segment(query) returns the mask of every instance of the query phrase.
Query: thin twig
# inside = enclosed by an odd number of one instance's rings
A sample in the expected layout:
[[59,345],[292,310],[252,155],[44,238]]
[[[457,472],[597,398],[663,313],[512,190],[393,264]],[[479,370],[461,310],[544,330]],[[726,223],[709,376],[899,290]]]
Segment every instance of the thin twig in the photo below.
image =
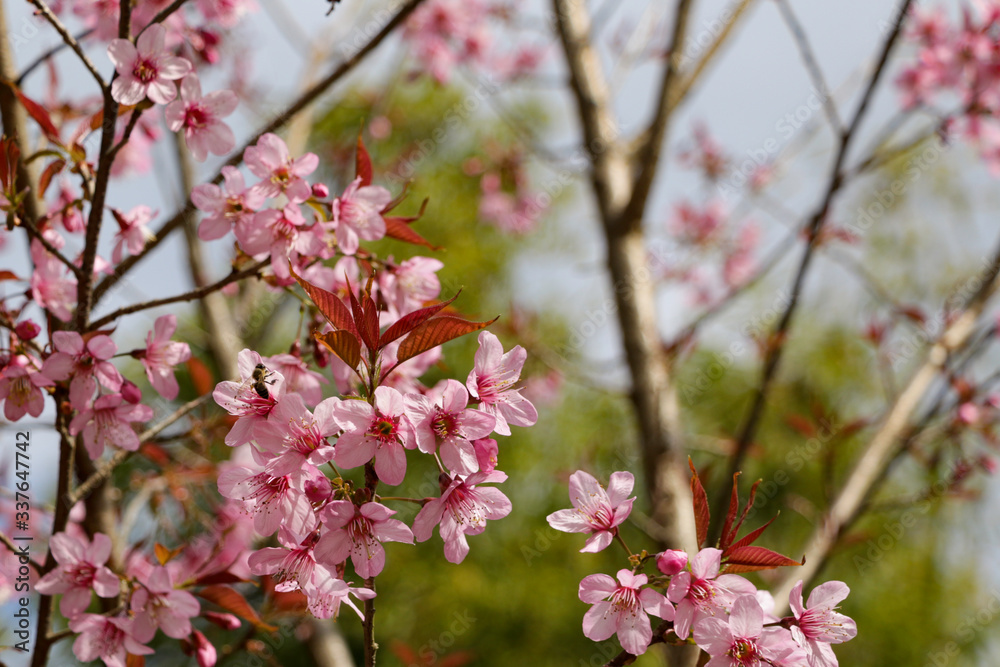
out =
[[63,264],[79,279],[82,270],[74,264],[67,258],[37,229],[31,221],[27,220],[23,220],[21,225],[32,238],[38,240],[45,249],[59,261]]
[[61,36],[65,44],[73,50],[90,73],[103,91],[107,90],[107,85],[103,79],[99,71],[84,51],[77,40],[69,31],[43,0],[29,0]]
[[183,6],[183,5],[190,0],[176,0],[156,14],[150,22],[140,30],[136,37],[136,39],[152,25],[161,23]]
[[[11,538],[6,535],[3,531],[0,531],[0,542],[10,550],[13,554],[20,554],[20,547],[15,544]],[[35,560],[28,557],[28,564],[35,569],[36,573],[42,574],[42,566],[35,561]]]
[[[17,87],[20,88],[25,78],[41,65],[68,46],[67,42],[60,42],[42,54],[29,65],[25,67],[14,82]],[[96,28],[88,28],[74,36],[74,40],[78,42],[87,37],[94,32]]]
[[269,264],[269,259],[264,259],[250,266],[238,271],[233,271],[225,277],[211,284],[177,295],[148,301],[123,307],[103,317],[89,325],[89,330],[96,330],[122,316],[173,303],[191,301],[200,299],[225,287],[230,284],[251,276],[258,275],[263,268]]

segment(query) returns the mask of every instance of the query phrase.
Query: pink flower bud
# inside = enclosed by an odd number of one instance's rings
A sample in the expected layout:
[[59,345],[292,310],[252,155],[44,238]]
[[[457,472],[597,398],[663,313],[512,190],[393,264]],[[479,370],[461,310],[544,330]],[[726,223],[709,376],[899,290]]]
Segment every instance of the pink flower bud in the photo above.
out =
[[979,417],[979,407],[972,403],[963,403],[958,410],[958,416],[960,421],[967,424],[973,424],[977,422]]
[[199,667],[214,667],[217,660],[217,653],[215,648],[200,631],[194,630],[192,634],[194,640],[195,654]]
[[329,188],[325,184],[319,183],[314,183],[311,188],[312,194],[315,198],[320,199],[325,199],[329,197],[330,193]]
[[997,461],[992,457],[986,455],[982,455],[977,463],[989,474],[992,475],[996,474],[998,467]]
[[324,503],[331,498],[333,492],[332,485],[329,479],[324,476],[308,480],[305,484],[304,492],[311,503],[315,504],[320,503]]
[[684,551],[678,550],[666,550],[657,556],[657,568],[664,574],[670,576],[676,575],[684,569],[688,561],[688,556]]
[[232,614],[207,611],[201,614],[209,621],[220,627],[229,630],[233,630],[239,628],[241,625],[239,618]]
[[26,341],[34,339],[40,333],[41,329],[34,321],[29,319],[17,324],[14,330],[15,334],[22,340]]
[[141,394],[141,390],[132,382],[128,380],[123,380],[120,392],[125,401],[131,404],[136,404],[140,403],[142,395]]

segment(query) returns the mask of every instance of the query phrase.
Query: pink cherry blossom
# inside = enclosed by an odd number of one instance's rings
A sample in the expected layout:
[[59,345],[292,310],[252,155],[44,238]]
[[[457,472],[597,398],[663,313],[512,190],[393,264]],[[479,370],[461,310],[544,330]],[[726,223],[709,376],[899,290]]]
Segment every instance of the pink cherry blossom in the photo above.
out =
[[290,264],[298,264],[299,256],[316,254],[320,251],[322,244],[315,234],[313,229],[316,225],[307,226],[305,218],[297,205],[290,203],[280,210],[268,209],[256,213],[251,224],[237,226],[235,232],[241,248],[248,254],[260,259],[270,253],[271,265],[274,275],[283,280],[289,279],[290,275],[289,268]]
[[112,97],[122,105],[135,105],[147,97],[157,104],[166,104],[175,98],[176,92],[174,81],[187,75],[192,69],[191,63],[186,59],[172,55],[165,47],[166,29],[160,24],[152,24],[140,35],[135,45],[124,39],[113,39],[108,46],[108,55],[114,64],[118,74],[112,84]]
[[146,370],[147,377],[154,388],[166,399],[173,400],[178,396],[179,388],[174,372],[174,366],[186,361],[192,357],[189,344],[170,340],[177,327],[176,315],[168,314],[157,318],[152,331],[147,334],[145,351],[140,353],[140,359]]
[[306,463],[319,467],[334,457],[334,447],[327,442],[328,437],[340,431],[340,426],[334,415],[341,400],[335,397],[328,398],[320,403],[313,414],[307,409],[301,396],[291,392],[279,403],[266,423],[258,429],[258,445],[275,456],[267,463],[266,472],[276,477],[290,475],[303,469]]
[[688,562],[688,556],[685,551],[677,550],[669,550],[669,549],[657,555],[656,562],[659,571],[668,576],[673,576],[684,570]]
[[318,167],[318,157],[312,153],[308,153],[297,159],[291,159],[286,143],[275,134],[268,133],[262,136],[255,146],[248,147],[244,154],[245,162],[252,173],[263,180],[254,187],[258,193],[268,198],[276,197],[284,193],[291,203],[302,203],[311,197],[311,189],[304,177],[312,173]]
[[357,177],[347,188],[341,197],[333,203],[333,225],[336,230],[338,243],[342,251],[348,255],[353,255],[358,249],[359,239],[374,241],[383,238],[386,232],[386,224],[381,212],[392,199],[391,192],[380,186],[361,186],[361,178]]
[[101,40],[107,40],[117,37],[119,24],[120,0],[74,0],[73,13],[80,17],[87,28],[94,28],[96,37]]
[[251,442],[255,436],[256,429],[265,422],[277,404],[283,393],[283,377],[276,371],[272,371],[267,380],[268,397],[262,397],[253,387],[252,375],[257,364],[263,363],[261,356],[255,351],[244,349],[238,354],[238,366],[241,376],[241,381],[225,381],[218,383],[213,393],[213,397],[217,404],[238,418],[225,439],[226,444],[233,447]]
[[486,529],[486,520],[498,520],[508,515],[512,508],[510,501],[499,489],[476,485],[504,482],[508,475],[499,471],[475,473],[464,479],[458,476],[451,479],[442,473],[443,495],[427,502],[413,521],[413,535],[418,542],[423,542],[430,538],[436,525],[444,542],[444,553],[448,561],[457,564],[462,562],[470,550],[466,536],[481,534]]
[[253,0],[197,0],[197,7],[207,20],[215,22],[224,28],[234,27],[246,14],[256,11],[257,7]]
[[356,574],[365,579],[380,575],[385,563],[385,553],[381,543],[391,541],[413,544],[414,538],[410,529],[401,521],[390,518],[396,512],[376,502],[368,502],[359,507],[349,500],[337,500],[328,504],[319,515],[324,524],[324,531],[317,544],[315,550],[317,560],[332,567],[344,562],[350,555]]
[[112,253],[112,262],[116,264],[121,263],[126,247],[131,255],[136,255],[142,250],[148,241],[154,237],[147,225],[154,218],[154,212],[147,206],[141,205],[134,208],[127,214],[123,214],[117,211],[113,211],[115,219],[120,227],[114,238],[115,244]]
[[792,636],[807,653],[810,667],[837,667],[839,663],[830,644],[848,641],[857,636],[857,628],[854,620],[836,611],[837,605],[847,597],[850,591],[847,585],[839,581],[831,581],[821,584],[812,590],[808,599],[808,603],[804,606],[802,593],[803,583],[800,579],[789,594],[789,602],[797,623],[791,627]]
[[374,459],[375,472],[383,482],[392,486],[400,484],[405,476],[406,462],[404,447],[412,449],[415,445],[412,426],[404,411],[403,396],[394,388],[382,386],[375,389],[375,408],[362,400],[346,400],[339,403],[335,415],[345,432],[336,443],[334,461],[338,466],[349,469],[363,465]]
[[180,100],[175,100],[166,106],[165,115],[168,125],[173,132],[183,130],[187,147],[198,162],[203,162],[209,153],[220,156],[225,155],[234,148],[236,142],[234,133],[221,119],[231,115],[238,105],[238,97],[230,90],[215,91],[203,96],[199,78],[194,72],[184,78],[180,86]]
[[610,478],[607,492],[593,476],[584,471],[578,471],[572,474],[569,481],[570,498],[574,509],[560,510],[549,515],[546,519],[552,528],[566,532],[591,533],[580,552],[598,552],[610,545],[618,531],[618,526],[629,516],[635,498],[627,498],[633,489],[634,477],[630,472],[613,472]]
[[379,287],[389,303],[402,315],[422,307],[425,303],[438,297],[441,289],[440,282],[436,274],[444,266],[442,262],[436,259],[418,256],[404,261],[390,271],[384,271],[378,275]]
[[149,642],[154,636],[158,627],[168,636],[177,639],[189,636],[192,631],[190,619],[200,613],[200,603],[190,592],[175,589],[169,570],[163,567],[155,567],[148,577],[140,577],[140,585],[133,594],[131,600],[131,608],[135,615],[134,635],[140,642]]
[[140,445],[138,436],[131,426],[130,422],[145,422],[153,417],[153,409],[147,405],[124,403],[121,393],[102,395],[95,400],[92,407],[82,411],[71,420],[69,431],[72,436],[83,432],[84,443],[91,458],[95,460],[100,457],[106,446],[111,445],[129,451],[136,451]]
[[689,561],[690,571],[683,571],[672,578],[667,593],[668,598],[676,605],[676,612],[674,630],[679,638],[687,639],[693,624],[697,624],[703,618],[720,614],[729,609],[736,598],[743,595],[753,595],[757,589],[749,581],[738,575],[732,574],[719,575],[722,551],[714,548],[706,548],[701,550]]
[[52,334],[52,341],[55,352],[46,359],[40,372],[55,382],[61,382],[71,378],[69,398],[71,406],[78,410],[86,409],[97,388],[97,382],[113,391],[120,391],[123,380],[119,372],[109,360],[117,353],[117,346],[109,336],[103,334],[90,337],[85,341],[78,332],[59,331]]
[[67,267],[45,249],[38,240],[32,240],[30,254],[35,268],[31,275],[30,283],[32,297],[35,302],[52,313],[57,318],[65,322],[69,322],[76,304],[77,281],[71,276]]
[[36,359],[28,355],[15,355],[0,372],[0,400],[5,400],[4,415],[8,421],[19,421],[26,413],[37,418],[44,408],[44,395],[40,387],[52,386],[53,382],[39,370],[41,363]]
[[317,520],[309,499],[304,491],[306,483],[310,476],[305,470],[286,475],[275,476],[265,470],[269,458],[251,447],[254,464],[253,468],[234,465],[223,470],[219,477],[218,488],[221,495],[239,502],[244,512],[253,517],[254,530],[260,535],[268,536],[283,528],[296,539],[302,539],[316,528]]
[[717,617],[707,617],[699,621],[694,628],[695,642],[713,657],[705,667],[754,667],[768,665],[803,665],[805,656],[795,643],[788,631],[779,627],[763,627],[763,610],[754,595],[743,595],[735,599],[728,619]]
[[510,425],[523,426],[532,426],[537,420],[537,412],[534,407],[514,386],[519,379],[526,356],[526,351],[520,346],[516,346],[505,354],[498,338],[489,331],[482,331],[478,337],[479,347],[475,355],[475,367],[470,373],[466,384],[472,396],[480,401],[479,409],[494,416],[496,420],[495,432],[502,435],[510,435]]
[[268,368],[278,372],[284,377],[284,385],[286,392],[294,392],[300,394],[306,405],[316,406],[323,400],[321,384],[327,384],[328,380],[321,374],[309,369],[301,357],[292,354],[282,353],[265,358],[264,362]]
[[223,187],[211,183],[199,185],[193,189],[191,197],[193,203],[199,210],[211,214],[202,221],[198,230],[199,238],[206,241],[221,238],[231,231],[234,225],[242,225],[249,224],[258,210],[264,204],[266,197],[256,189],[245,187],[243,174],[234,166],[225,166],[222,170],[224,181]]
[[471,441],[488,436],[492,432],[496,421],[493,416],[467,407],[469,397],[466,389],[459,381],[448,379],[439,397],[434,401],[423,395],[407,395],[405,401],[407,414],[414,427],[417,446],[419,450],[427,454],[434,454],[440,445],[442,463],[453,472],[464,475],[476,472],[479,468],[476,452]]
[[673,620],[674,610],[666,597],[650,588],[641,588],[649,581],[645,574],[634,575],[629,569],[620,569],[617,574],[618,583],[607,574],[589,575],[581,581],[578,594],[581,601],[593,605],[583,618],[583,629],[585,636],[595,641],[602,641],[616,634],[624,650],[634,655],[641,655],[646,651],[652,638],[652,631],[649,618],[649,613],[665,620]]
[[44,595],[62,594],[60,610],[65,617],[72,618],[84,612],[91,602],[91,591],[96,592],[99,597],[114,598],[119,594],[119,579],[105,564],[110,556],[112,548],[111,538],[101,533],[94,534],[92,543],[84,537],[75,537],[63,532],[53,536],[50,542],[50,548],[58,566],[37,582],[36,589]]
[[[270,547],[257,550],[249,556],[248,562],[252,573],[256,575],[272,575],[276,583],[275,590],[281,592],[300,590],[306,591],[311,587],[317,565],[314,552],[315,538],[311,535],[300,545],[283,540],[279,532],[279,541],[282,545],[281,549]],[[320,572],[321,577],[326,573]]]
[[95,614],[82,614],[70,620],[69,627],[74,633],[80,633],[73,645],[73,653],[81,662],[88,662],[101,658],[107,667],[126,667],[126,654],[139,655],[149,655],[154,653],[153,649],[140,643],[136,638],[134,632],[135,620],[123,617],[107,617]]
[[[370,589],[353,587],[344,581],[327,572],[325,577],[319,578],[315,586],[307,592],[309,611],[318,619],[337,618],[341,603],[348,605],[362,620],[364,616],[359,608],[349,599],[348,595],[353,595],[361,600],[367,600],[375,597],[376,593]],[[317,566],[317,570],[326,570],[321,566]]]

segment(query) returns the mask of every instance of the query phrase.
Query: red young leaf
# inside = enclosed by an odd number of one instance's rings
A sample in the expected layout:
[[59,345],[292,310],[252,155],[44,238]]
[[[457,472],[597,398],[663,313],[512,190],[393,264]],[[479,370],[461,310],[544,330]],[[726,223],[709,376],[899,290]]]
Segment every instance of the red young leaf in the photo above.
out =
[[400,318],[383,333],[379,341],[379,346],[384,347],[389,343],[410,332],[451,303],[458,297],[458,293],[453,297],[443,302],[426,307],[410,313]]
[[480,322],[469,321],[456,316],[445,315],[433,318],[425,322],[412,331],[400,344],[397,355],[397,365],[419,354],[458,337],[483,329],[497,320],[499,316],[490,321]]
[[386,236],[415,245],[421,245],[436,251],[441,250],[441,246],[436,246],[425,239],[418,233],[408,226],[403,218],[393,217],[385,217],[386,227]]
[[44,195],[48,188],[53,177],[59,173],[65,168],[66,164],[65,160],[61,159],[55,160],[46,167],[39,178],[39,193]]
[[347,364],[352,370],[356,370],[361,360],[359,342],[352,332],[342,330],[325,333],[314,332],[313,337],[320,343]]
[[[357,332],[361,341],[371,350],[377,349],[378,336],[377,313],[375,317],[374,327],[372,321],[368,313],[355,296],[352,290],[348,284],[348,293],[351,309]],[[371,301],[370,296],[367,300]]]
[[319,310],[335,328],[355,332],[355,327],[351,314],[346,305],[334,294],[308,282],[295,273],[295,269],[290,269],[293,276],[303,288]]
[[364,144],[361,134],[359,133],[357,144],[356,163],[356,176],[361,178],[361,185],[362,187],[371,185],[373,177],[373,170],[370,156]]
[[697,542],[700,547],[704,546],[707,536],[710,519],[710,513],[707,496],[704,488],[699,478],[692,461],[689,456],[689,466],[692,473],[691,482],[691,489],[693,500],[694,517],[696,522]]
[[800,563],[763,547],[746,546],[731,550],[725,566],[725,573],[736,573],[770,569],[785,566],[800,566]]
[[12,88],[20,101],[28,113],[38,124],[47,138],[55,144],[62,145],[58,130],[53,123],[48,112],[44,107],[25,95],[16,87],[12,84],[5,82],[8,86]]
[[[748,546],[754,542],[763,532],[777,517],[777,515],[750,533],[730,545],[729,549],[724,549],[724,552],[726,552]],[[731,537],[735,537],[734,533]]]
[[145,656],[141,655],[135,655],[130,653],[126,653],[125,667],[145,667]]
[[198,396],[203,396],[211,392],[216,384],[212,374],[208,367],[201,360],[196,357],[190,357],[186,362],[189,373],[196,392]]
[[816,429],[813,423],[808,419],[800,415],[791,414],[793,415],[786,415],[785,420],[787,424],[807,438],[815,437],[816,433]]
[[758,479],[752,486],[750,492],[746,505],[743,509],[739,519],[731,531],[729,535],[724,537],[728,543],[732,543],[741,527],[748,513],[755,503],[756,491],[762,480]]
[[215,584],[246,583],[246,580],[226,571],[221,572],[215,572],[204,575],[195,580],[194,585],[205,586]]
[[11,271],[7,270],[0,270],[0,281],[15,280],[22,280],[18,276]]
[[197,595],[215,604],[238,617],[248,621],[258,628],[272,632],[278,629],[265,623],[245,598],[237,591],[227,586],[221,585],[211,585],[196,591]]
[[731,526],[739,510],[738,483],[738,478],[741,473],[736,471],[733,476],[733,482],[730,505],[727,514],[722,531],[722,536],[719,548],[725,551],[729,545],[728,541]]

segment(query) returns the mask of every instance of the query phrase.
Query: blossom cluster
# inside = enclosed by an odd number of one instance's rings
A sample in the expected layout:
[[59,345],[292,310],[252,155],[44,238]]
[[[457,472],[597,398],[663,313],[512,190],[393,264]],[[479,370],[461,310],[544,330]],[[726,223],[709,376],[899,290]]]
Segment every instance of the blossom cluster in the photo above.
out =
[[[837,611],[837,606],[848,596],[849,588],[840,581],[825,582],[814,589],[803,604],[803,581],[798,581],[788,597],[793,616],[779,618],[773,614],[774,598],[766,591],[757,589],[748,579],[727,570],[747,571],[761,568],[759,563],[795,564],[772,552],[738,543],[731,549],[703,548],[692,556],[682,550],[667,550],[651,556],[629,556],[633,567],[619,570],[614,578],[606,574],[590,574],[579,583],[579,600],[592,606],[583,619],[583,634],[594,641],[603,641],[616,634],[624,650],[633,655],[643,655],[655,637],[649,616],[655,616],[666,622],[655,630],[660,642],[694,642],[712,658],[706,663],[712,667],[729,667],[773,665],[781,667],[836,667],[838,662],[831,645],[852,639],[858,632],[853,620]],[[590,474],[579,470],[570,477],[569,488],[572,507],[549,514],[548,523],[556,530],[589,535],[581,552],[597,552],[609,547],[632,510],[634,477],[628,472],[613,472],[606,489]],[[752,567],[740,562],[736,555],[740,548],[760,549]],[[644,563],[654,561],[658,572],[651,576],[640,572]]]

